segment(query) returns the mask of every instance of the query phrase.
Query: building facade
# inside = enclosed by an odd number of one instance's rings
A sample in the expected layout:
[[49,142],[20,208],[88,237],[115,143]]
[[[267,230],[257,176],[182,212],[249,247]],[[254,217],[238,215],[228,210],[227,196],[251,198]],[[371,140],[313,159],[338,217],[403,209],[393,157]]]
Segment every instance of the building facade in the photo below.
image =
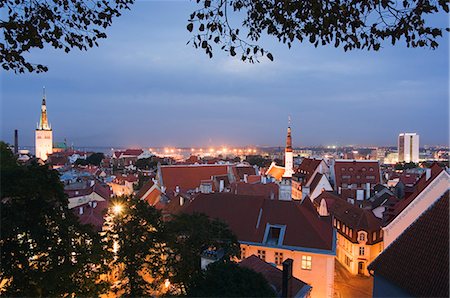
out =
[[48,157],[48,155],[52,154],[53,148],[53,138],[52,129],[48,121],[47,115],[46,100],[45,90],[44,93],[41,106],[41,111],[40,120],[36,130],[35,131],[35,153],[36,157],[46,161]]
[[415,133],[400,133],[398,139],[398,161],[407,163],[411,162],[418,163],[419,161],[419,135]]

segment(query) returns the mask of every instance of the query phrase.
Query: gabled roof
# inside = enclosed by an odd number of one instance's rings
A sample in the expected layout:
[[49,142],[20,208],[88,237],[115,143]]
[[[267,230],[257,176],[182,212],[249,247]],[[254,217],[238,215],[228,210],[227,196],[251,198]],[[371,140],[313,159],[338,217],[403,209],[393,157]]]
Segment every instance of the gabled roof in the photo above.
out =
[[284,175],[285,169],[284,167],[278,166],[274,163],[273,161],[269,168],[266,172],[265,174],[274,178],[279,181],[280,181],[283,175]]
[[448,191],[438,200],[413,223],[369,265],[368,270],[374,271],[375,275],[379,275],[401,288],[413,296],[418,297],[449,297],[449,193]]
[[244,180],[244,176],[246,175],[248,176],[257,174],[255,168],[251,166],[235,166],[234,168],[233,166],[233,171],[236,178],[236,181],[239,181]]
[[[322,192],[315,200],[314,198],[314,203],[319,206],[322,199],[326,200],[328,212],[347,226],[352,229],[356,232],[362,230],[369,232],[377,231],[381,229],[381,220],[375,216],[371,210],[365,209],[360,208],[344,200],[330,192]],[[367,242],[371,243],[372,239],[370,236]]]
[[297,171],[299,173],[304,175],[304,183],[306,184],[312,177],[312,176],[321,163],[322,161],[321,159],[309,158],[304,158]]
[[237,236],[239,241],[244,242],[258,243],[265,245],[264,240],[265,232],[268,224],[286,226],[284,238],[282,242],[282,246],[327,250],[333,250],[333,230],[330,218],[320,218],[314,208],[310,208],[297,201],[287,201],[271,200],[256,196],[235,195],[230,193],[213,193],[211,194],[199,194],[183,211],[187,213],[203,213],[212,218],[216,218],[224,221]]
[[348,184],[364,184],[366,183],[377,184],[381,183],[380,178],[380,167],[378,161],[360,160],[335,160],[334,166],[335,180],[335,187],[341,187],[343,183]]
[[212,176],[223,175],[228,175],[228,165],[208,165],[204,164],[202,165],[189,165],[161,166],[161,173],[163,186],[167,188],[166,192],[170,192],[175,190],[176,186],[179,186],[181,192],[186,192],[190,190],[194,190],[200,186],[202,180],[211,180]]
[[[282,289],[282,278],[283,272],[279,269],[272,265],[262,260],[255,255],[251,255],[251,256],[243,260],[239,264],[239,266],[245,267],[253,270],[257,272],[262,274],[269,284],[275,288],[278,295],[281,295]],[[299,292],[304,290],[305,293],[312,288],[307,284],[299,279],[292,276],[291,283],[291,289],[292,297],[295,297]],[[294,264],[295,266],[299,264]]]
[[[75,207],[73,210],[74,213],[75,211],[79,219],[80,223],[85,224],[89,224],[93,226],[97,231],[101,231],[103,224],[105,220],[106,208],[107,210],[109,204],[109,200],[102,201],[90,202],[83,205]],[[83,210],[83,214],[79,215],[79,210],[82,206]],[[95,208],[94,206],[95,203]]]
[[126,150],[122,152],[121,157],[126,156],[136,156],[136,157],[140,155],[144,152],[142,149],[126,149]]
[[414,186],[414,192],[404,199],[399,201],[397,204],[383,214],[383,225],[386,226],[391,222],[411,203],[412,203],[415,199],[422,191],[426,189],[428,185],[432,183],[432,182],[440,173],[444,171],[436,162],[430,168],[431,172],[431,176],[427,181],[426,174],[423,174],[419,180],[418,180]]
[[324,175],[320,173],[317,173],[314,177],[314,178],[311,183],[310,186],[310,193],[312,193],[315,189]]
[[279,191],[279,186],[275,183],[268,183],[264,184],[260,183],[253,183],[253,184],[241,182],[236,182],[231,185],[231,192],[235,194],[241,195],[245,195],[260,196],[267,198],[278,199]]

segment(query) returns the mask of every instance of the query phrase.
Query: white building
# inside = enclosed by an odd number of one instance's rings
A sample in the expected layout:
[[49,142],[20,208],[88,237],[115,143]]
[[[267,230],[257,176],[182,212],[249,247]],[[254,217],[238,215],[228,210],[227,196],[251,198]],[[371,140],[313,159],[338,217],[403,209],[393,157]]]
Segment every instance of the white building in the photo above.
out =
[[405,163],[412,162],[417,163],[419,160],[419,135],[415,133],[400,133],[398,140],[398,161],[401,162],[407,162]]
[[53,148],[52,129],[48,122],[46,106],[45,88],[41,106],[41,112],[40,119],[39,123],[35,132],[35,152],[36,157],[41,159],[45,161],[52,152]]

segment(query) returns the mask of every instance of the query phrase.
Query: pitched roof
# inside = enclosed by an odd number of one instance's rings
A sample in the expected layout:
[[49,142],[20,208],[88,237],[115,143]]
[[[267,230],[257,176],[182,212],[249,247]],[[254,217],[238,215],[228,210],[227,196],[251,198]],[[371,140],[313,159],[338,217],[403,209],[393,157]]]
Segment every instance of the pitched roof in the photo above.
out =
[[309,158],[304,158],[297,171],[299,173],[304,175],[304,183],[306,184],[311,178],[313,174],[322,161],[321,159]]
[[314,177],[310,185],[310,193],[312,193],[315,189],[324,175],[320,173],[317,173]]
[[[97,231],[101,231],[105,218],[106,210],[109,205],[109,200],[93,202],[89,202],[83,205],[78,206],[72,210],[75,212],[79,219],[80,223],[85,224],[89,224],[93,226]],[[83,210],[83,214],[79,215],[79,210],[82,206]],[[95,203],[95,208],[94,206]]]
[[236,182],[231,185],[231,192],[235,194],[242,195],[246,195],[261,196],[267,198],[278,199],[279,191],[279,186],[275,183],[268,183],[264,184],[260,183],[255,183],[253,184],[241,182]]
[[136,156],[136,157],[140,155],[144,152],[142,149],[126,149],[126,150],[122,152],[121,156]]
[[[281,295],[282,289],[282,278],[283,272],[276,267],[262,260],[255,255],[251,255],[251,256],[244,259],[239,263],[239,266],[245,267],[253,270],[259,273],[261,273],[268,282],[271,285],[275,288],[278,295]],[[294,297],[305,287],[310,288],[310,286],[304,282],[297,278],[292,277],[291,282],[291,289],[292,297]]]
[[335,187],[341,187],[343,183],[348,184],[364,184],[366,183],[377,184],[381,183],[380,178],[380,167],[378,161],[358,160],[336,160],[334,164],[335,182]]
[[448,191],[428,209],[389,246],[369,265],[368,269],[376,274],[381,276],[416,297],[449,297],[449,193]]
[[428,185],[444,170],[435,162],[430,169],[432,174],[428,180],[426,178],[426,174],[423,174],[419,180],[418,180],[414,186],[414,191],[409,196],[404,199],[400,201],[390,209],[386,210],[383,215],[383,225],[385,226],[397,217],[409,204],[414,201],[417,196],[424,190],[425,190]]
[[216,218],[222,220],[228,224],[231,229],[237,236],[239,241],[258,243],[264,244],[264,237],[267,224],[276,225],[282,225],[286,226],[285,234],[282,244],[284,246],[289,246],[320,249],[329,250],[333,250],[333,231],[330,218],[320,218],[314,208],[311,209],[297,201],[287,201],[271,200],[256,196],[237,195],[229,193],[213,193],[211,194],[199,194],[183,211],[187,213],[203,213],[212,218]]
[[278,166],[274,163],[273,161],[269,168],[266,172],[265,174],[271,176],[277,180],[281,180],[282,176],[284,175],[285,169],[284,167]]
[[181,192],[186,192],[190,190],[194,190],[200,186],[202,180],[210,180],[212,176],[221,175],[226,175],[228,172],[228,165],[204,165],[185,165],[165,166],[161,166],[161,171],[162,181],[163,185],[167,188],[167,192],[175,190],[176,186],[179,186]]
[[[381,220],[375,216],[371,210],[363,209],[348,202],[340,198],[329,192],[322,192],[314,201],[315,205],[320,207],[320,203],[323,198],[326,201],[328,210],[334,217],[342,222],[347,226],[352,229],[356,232],[362,230],[369,232],[377,231],[381,229]],[[369,237],[368,241],[370,245],[373,238]],[[352,240],[356,240],[356,238],[352,236]]]
[[251,166],[234,166],[233,169],[237,182],[238,181],[244,180],[244,176],[246,175],[248,176],[257,174],[255,168]]

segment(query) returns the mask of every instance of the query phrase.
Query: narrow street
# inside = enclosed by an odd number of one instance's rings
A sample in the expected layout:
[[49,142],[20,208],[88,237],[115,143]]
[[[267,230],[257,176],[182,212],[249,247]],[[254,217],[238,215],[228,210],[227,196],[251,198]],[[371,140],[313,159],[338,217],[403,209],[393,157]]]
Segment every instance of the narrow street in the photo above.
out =
[[335,276],[334,293],[334,297],[339,298],[353,298],[372,297],[373,281],[373,277],[355,276],[351,274],[335,259]]

